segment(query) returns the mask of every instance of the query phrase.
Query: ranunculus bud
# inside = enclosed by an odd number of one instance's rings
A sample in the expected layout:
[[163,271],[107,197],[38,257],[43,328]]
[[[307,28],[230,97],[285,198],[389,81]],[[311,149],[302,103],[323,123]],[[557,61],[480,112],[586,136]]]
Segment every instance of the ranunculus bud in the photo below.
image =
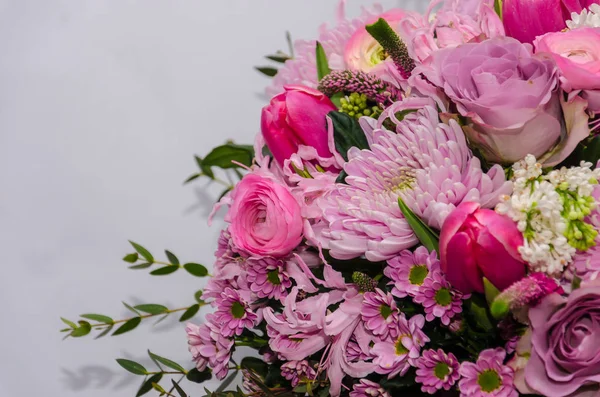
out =
[[284,92],[272,98],[271,103],[262,109],[261,130],[266,143],[271,152],[280,165],[293,154],[297,152],[299,145],[313,146],[321,157],[332,157],[328,147],[328,143],[326,115],[331,111],[337,110],[335,106],[327,96],[317,90],[307,87],[294,85],[284,87]]
[[579,13],[590,5],[599,2],[595,0],[504,0],[502,13],[504,26],[508,36],[513,37],[524,43],[532,43],[536,37],[546,33],[560,31],[566,28],[566,21],[571,19],[571,12]]
[[479,292],[484,293],[483,277],[487,278],[496,288],[502,291],[525,276],[525,264],[518,251],[518,247],[523,246],[523,237],[516,225],[511,219],[488,209],[480,209],[479,203],[469,202],[464,202],[457,207],[446,219],[442,227],[440,238],[440,251],[441,267],[452,286],[464,293]]

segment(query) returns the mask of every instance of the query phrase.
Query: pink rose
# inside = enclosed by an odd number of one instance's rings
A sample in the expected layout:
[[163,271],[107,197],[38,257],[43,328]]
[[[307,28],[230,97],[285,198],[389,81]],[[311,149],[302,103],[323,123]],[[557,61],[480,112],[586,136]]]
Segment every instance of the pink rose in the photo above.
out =
[[279,164],[283,166],[285,160],[298,151],[299,145],[313,146],[321,157],[331,157],[332,155],[328,148],[328,134],[326,116],[329,112],[337,109],[330,99],[321,92],[311,88],[296,85],[284,87],[284,92],[272,98],[270,104],[264,107],[262,111],[261,126],[262,134],[269,149]]
[[495,286],[502,291],[525,276],[525,263],[520,256],[517,248],[523,245],[523,237],[512,220],[489,209],[480,209],[479,203],[469,202],[463,202],[446,219],[441,229],[440,242],[440,253],[441,267],[452,286],[464,293],[479,292],[484,293],[483,278],[484,276]]
[[600,111],[599,91],[600,87],[600,28],[581,28],[563,32],[549,33],[537,38],[534,43],[537,52],[550,53],[560,70],[562,86],[568,92],[575,90],[584,90],[584,96],[590,103],[590,108],[595,112]]
[[225,220],[230,223],[229,230],[234,245],[238,248],[256,256],[266,256],[281,257],[286,255],[299,245],[302,239],[303,222],[300,206],[292,195],[287,187],[271,178],[255,174],[249,174],[238,183],[229,198],[231,204]]

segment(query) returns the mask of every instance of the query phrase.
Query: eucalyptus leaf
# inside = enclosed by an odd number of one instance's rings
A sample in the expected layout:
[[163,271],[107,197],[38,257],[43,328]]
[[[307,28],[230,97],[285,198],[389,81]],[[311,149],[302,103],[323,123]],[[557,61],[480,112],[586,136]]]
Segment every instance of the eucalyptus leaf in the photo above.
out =
[[195,300],[199,303],[203,303],[203,300],[201,298],[203,294],[203,292],[202,290],[198,290],[194,295]]
[[290,57],[285,54],[281,53],[277,53],[279,54],[269,55],[268,55],[264,57],[275,62],[281,63],[285,63],[286,61],[290,59]]
[[151,272],[150,271],[150,275],[157,276],[169,275],[175,272],[179,269],[179,266],[173,265],[169,265],[157,269]]
[[130,241],[129,240],[130,243],[137,252],[148,262],[153,263],[154,259],[152,255],[147,249],[140,245],[134,242]]
[[268,364],[261,359],[254,357],[246,357],[242,359],[240,364],[241,368],[250,370],[264,378],[268,372]]
[[123,256],[123,261],[130,263],[135,263],[138,259],[138,253],[136,252],[137,253],[133,253],[126,255],[124,258]]
[[179,383],[172,379],[171,381],[174,389],[176,390],[180,397],[188,397],[186,393],[181,387],[179,384]]
[[86,321],[79,321],[79,326],[71,332],[70,336],[73,337],[82,337],[90,333],[92,328],[91,327],[90,323]]
[[125,307],[129,310],[138,315],[141,315],[141,313],[133,307],[125,302],[122,302]]
[[135,306],[135,309],[143,312],[155,315],[164,313],[168,311],[168,308],[162,305],[154,304],[141,304],[143,305],[139,305]]
[[150,351],[148,351],[149,356],[153,359],[170,368],[180,372],[185,373],[186,371],[182,366],[171,360],[160,356],[155,354]]
[[398,201],[400,209],[404,216],[407,222],[411,227],[419,240],[430,252],[435,251],[439,254],[439,236],[417,216],[414,213],[404,202],[400,197]]
[[178,265],[180,264],[179,260],[176,255],[169,251],[170,250],[165,250],[165,253],[169,261],[172,265]]
[[183,183],[184,184],[190,183],[191,182],[199,178],[199,177],[203,175],[199,173],[198,174],[194,174],[187,178]]
[[70,327],[74,329],[78,327],[77,324],[69,320],[62,317],[61,316],[61,321]]
[[143,263],[137,265],[129,266],[129,269],[135,270],[146,269],[152,266],[152,263]]
[[111,325],[103,329],[103,331],[97,335],[94,339],[98,339],[103,337],[107,335],[107,334],[111,332],[114,327],[114,324],[111,324]]
[[194,304],[187,309],[180,318],[179,321],[182,322],[186,321],[190,319],[196,315],[200,308],[200,304]]
[[235,370],[225,378],[215,392],[218,393],[222,392],[233,382],[237,375],[239,371]]
[[96,314],[82,314],[80,317],[90,320],[99,322],[102,323],[111,324],[115,321],[112,318],[104,315]]
[[136,375],[146,375],[148,371],[146,369],[144,366],[134,361],[125,359],[116,359],[117,363],[126,370]]
[[139,317],[134,317],[124,323],[111,335],[115,336],[123,334],[130,331],[134,329],[140,324],[142,319]]
[[162,373],[157,373],[159,374],[155,374],[143,382],[142,386],[141,386],[136,395],[136,397],[139,397],[146,394],[153,389],[153,384],[157,384],[162,378]]
[[203,166],[216,167],[224,169],[236,168],[240,166],[232,162],[235,161],[246,166],[251,166],[254,156],[254,151],[252,146],[246,145],[239,145],[232,143],[227,143],[227,144],[216,147],[203,159]]
[[208,271],[206,267],[200,264],[194,263],[187,263],[182,267],[189,273],[195,276],[200,277],[205,277],[208,275]]
[[195,368],[193,368],[187,373],[186,378],[189,381],[195,383],[202,383],[212,378],[212,374],[210,369],[208,368],[201,372],[199,371]]
[[274,77],[276,74],[277,76],[278,71],[277,69],[269,66],[258,66],[254,68],[259,72],[269,77]]

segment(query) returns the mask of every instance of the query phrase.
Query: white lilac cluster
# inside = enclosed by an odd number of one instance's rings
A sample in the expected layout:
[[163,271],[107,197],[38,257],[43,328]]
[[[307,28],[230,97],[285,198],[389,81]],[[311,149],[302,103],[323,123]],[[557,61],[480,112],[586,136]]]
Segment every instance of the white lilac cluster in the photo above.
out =
[[575,29],[585,27],[600,27],[600,4],[593,4],[589,6],[589,10],[585,8],[580,14],[573,12],[571,15],[571,20],[567,20],[566,24],[569,29]]
[[584,162],[578,167],[555,169],[544,175],[541,163],[537,162],[534,156],[528,155],[525,159],[513,165],[513,176],[514,190],[512,196],[504,196],[496,208],[497,212],[508,216],[515,221],[524,238],[524,245],[518,249],[522,257],[529,264],[532,271],[543,272],[553,276],[559,276],[567,265],[571,262],[577,250],[584,251],[594,245],[597,231],[584,220],[598,204],[592,196],[594,186],[600,177],[600,169],[591,170],[593,164]]

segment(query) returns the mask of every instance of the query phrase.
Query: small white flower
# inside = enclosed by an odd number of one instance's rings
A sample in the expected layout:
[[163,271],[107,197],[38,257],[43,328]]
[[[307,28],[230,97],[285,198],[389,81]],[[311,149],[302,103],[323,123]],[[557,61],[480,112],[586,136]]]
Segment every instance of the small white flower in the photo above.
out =
[[566,24],[569,29],[575,29],[585,27],[600,27],[600,5],[596,4],[589,5],[589,11],[585,9],[579,14],[573,12],[571,15],[571,20],[567,20]]

